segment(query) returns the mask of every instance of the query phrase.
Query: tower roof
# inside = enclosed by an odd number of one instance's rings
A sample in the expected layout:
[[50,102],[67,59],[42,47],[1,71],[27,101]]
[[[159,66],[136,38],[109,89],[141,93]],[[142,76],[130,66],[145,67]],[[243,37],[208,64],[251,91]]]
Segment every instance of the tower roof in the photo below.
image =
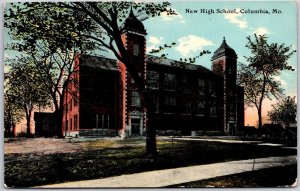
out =
[[128,17],[125,21],[125,26],[124,24],[125,28],[124,26],[125,29],[130,31],[137,32],[144,34],[146,33],[146,31],[142,22],[138,19],[136,17],[133,13],[132,9],[131,7],[130,13]]
[[237,56],[235,52],[231,47],[227,45],[225,38],[224,36],[223,39],[222,43],[219,48],[215,51],[211,60],[214,60],[220,57],[225,56],[231,57],[233,58],[237,58]]

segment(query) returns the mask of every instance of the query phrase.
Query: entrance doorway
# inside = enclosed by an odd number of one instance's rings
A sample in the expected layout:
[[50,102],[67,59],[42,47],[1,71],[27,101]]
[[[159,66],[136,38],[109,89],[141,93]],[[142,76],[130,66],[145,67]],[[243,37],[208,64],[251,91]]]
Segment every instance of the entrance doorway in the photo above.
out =
[[229,125],[229,135],[233,135],[232,136],[236,135],[235,123],[233,123],[229,122],[228,127]]
[[138,118],[139,119],[134,118],[132,119],[131,120],[131,135],[140,135],[140,119]]

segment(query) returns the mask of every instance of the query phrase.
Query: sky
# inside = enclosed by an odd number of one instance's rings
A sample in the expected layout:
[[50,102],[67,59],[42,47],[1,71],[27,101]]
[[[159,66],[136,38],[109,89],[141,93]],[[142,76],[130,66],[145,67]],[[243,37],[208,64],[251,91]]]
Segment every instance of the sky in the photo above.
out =
[[[163,14],[159,17],[152,18],[144,21],[144,25],[147,31],[147,51],[165,44],[170,44],[176,42],[175,46],[159,54],[167,54],[168,58],[176,60],[192,57],[198,55],[201,50],[210,50],[211,54],[203,56],[196,60],[196,64],[201,65],[209,69],[211,68],[211,58],[213,53],[221,44],[224,36],[228,45],[234,49],[238,56],[238,62],[248,64],[244,56],[251,56],[251,52],[245,46],[247,42],[246,36],[250,36],[254,38],[254,33],[267,35],[269,43],[284,43],[296,50],[297,46],[296,3],[292,1],[261,1],[243,2],[214,1],[210,2],[188,1],[170,1],[172,9],[176,11],[177,15],[170,16]],[[285,71],[275,79],[280,81],[282,86],[285,90],[284,93],[289,96],[296,96],[297,90],[297,72]],[[247,107],[245,115],[245,125],[255,125],[257,122],[257,114],[255,109]],[[263,115],[266,115],[272,104],[276,103],[276,100],[264,100]],[[293,68],[297,69],[297,57],[295,53],[288,61]],[[260,10],[264,12],[267,10],[270,14],[260,13],[262,14],[255,14],[245,13],[249,10]],[[217,12],[218,9],[222,11],[227,10],[235,10],[235,12],[226,14]],[[9,41],[9,37],[4,29],[4,44]],[[9,57],[9,52],[4,52],[4,58]],[[208,10],[213,10],[215,13],[208,14]],[[278,13],[273,13],[274,9]]]
[[[165,14],[155,18],[145,20],[144,24],[147,31],[147,51],[157,47],[165,43],[169,44],[173,42],[177,42],[176,46],[161,53],[168,54],[167,58],[178,60],[181,58],[186,58],[197,55],[202,50],[209,50],[213,53],[220,45],[224,36],[228,45],[234,49],[238,56],[238,62],[248,64],[244,56],[250,56],[251,54],[249,49],[245,47],[247,41],[246,37],[251,36],[254,40],[254,33],[262,35],[263,34],[267,35],[269,43],[276,43],[280,44],[285,43],[286,46],[291,46],[295,51],[297,47],[297,33],[296,6],[295,2],[222,2],[172,2],[171,7],[179,14],[175,16],[169,16]],[[280,81],[282,86],[285,90],[284,93],[289,96],[296,96],[297,92],[297,72],[285,71],[275,79]],[[256,109],[247,107],[245,114],[245,125],[256,125],[257,121],[257,114]],[[212,53],[199,58],[195,63],[211,69],[211,60]],[[272,104],[276,103],[275,99],[263,101],[263,115],[266,115]],[[287,61],[293,68],[297,70],[297,54],[295,54]],[[249,10],[268,10],[270,14],[253,14],[245,13]],[[236,13],[227,14],[223,13],[217,13],[217,9],[222,10],[236,10]],[[215,12],[210,14],[207,13],[211,8]],[[191,10],[196,10],[198,13],[191,13]],[[273,9],[276,10],[273,14]]]

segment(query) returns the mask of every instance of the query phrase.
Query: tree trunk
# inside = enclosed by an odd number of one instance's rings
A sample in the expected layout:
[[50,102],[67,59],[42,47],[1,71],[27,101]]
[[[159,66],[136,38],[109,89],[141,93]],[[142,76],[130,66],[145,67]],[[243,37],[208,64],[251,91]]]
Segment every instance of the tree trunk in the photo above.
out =
[[[155,107],[155,104],[150,104],[152,100],[151,98],[149,99],[147,99],[147,103],[145,104],[147,108],[147,117],[146,142],[146,153],[151,154],[154,156],[157,156],[158,152],[157,153],[156,136],[156,129],[153,123],[154,121],[154,117],[155,109],[152,107]],[[144,95],[145,98],[149,97],[146,95]]]
[[60,138],[63,138],[64,136],[64,132],[62,130],[63,115],[63,111],[64,89],[63,91],[59,96],[60,99],[58,101],[56,98],[56,92],[52,92],[51,97],[52,95],[53,102],[55,109],[54,114],[53,112],[54,118],[54,136],[56,136]]
[[261,105],[258,109],[258,135],[260,135],[262,130],[261,127],[262,129],[262,116],[261,113],[262,109]]
[[54,113],[54,117],[55,125],[54,123],[55,127],[55,131],[54,131],[56,136],[60,138],[63,138],[64,137],[64,133],[62,129],[62,117],[63,117],[62,113],[63,109],[61,108],[57,109]]
[[156,105],[151,97],[150,98],[146,92],[143,92],[141,93],[143,97],[145,110],[147,111],[147,119],[146,125],[147,123],[146,132],[146,154],[150,154],[156,157],[158,153],[157,151],[156,138],[156,129],[153,122],[154,122],[155,118],[154,120],[155,107]]
[[156,136],[156,131],[152,124],[153,124],[153,117],[150,117],[150,115],[152,114],[148,113],[147,126],[146,132],[147,130],[146,137],[146,153],[148,154],[152,154],[153,156],[157,156],[158,152],[157,153]]
[[8,114],[8,116],[6,122],[4,119],[4,126],[5,132],[5,136],[9,136],[7,137],[11,136],[12,119],[11,110],[9,105]]
[[28,138],[31,137],[30,128],[31,128],[30,119],[31,121],[32,110],[29,110],[27,115],[26,118],[26,124],[27,130],[26,131],[26,135]]
[[11,137],[15,137],[16,136],[16,132],[14,131],[16,131],[15,124],[16,123],[12,122],[12,126]]
[[260,135],[262,130],[261,127],[262,129],[262,105],[264,97],[266,85],[267,81],[266,82],[266,77],[264,77],[264,82],[262,87],[262,91],[259,103],[258,112],[258,119],[259,117],[258,122],[259,120],[258,127],[258,135]]

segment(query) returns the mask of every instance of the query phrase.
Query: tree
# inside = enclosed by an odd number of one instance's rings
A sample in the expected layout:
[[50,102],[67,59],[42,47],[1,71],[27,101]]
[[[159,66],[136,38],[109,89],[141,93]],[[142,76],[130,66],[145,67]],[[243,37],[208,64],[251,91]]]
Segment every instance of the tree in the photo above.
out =
[[268,112],[268,116],[271,121],[277,124],[279,124],[286,128],[287,129],[292,126],[296,125],[297,121],[296,122],[297,105],[295,101],[295,97],[289,97],[282,99],[276,104],[272,105],[272,110]]
[[245,46],[250,49],[252,55],[248,57],[245,57],[249,64],[248,66],[242,65],[240,70],[238,74],[238,78],[239,84],[244,87],[245,97],[245,101],[247,105],[251,107],[255,106],[257,110],[258,116],[258,128],[261,129],[262,125],[262,118],[261,114],[262,110],[262,104],[264,99],[267,98],[271,99],[273,97],[278,98],[283,94],[283,90],[280,86],[280,82],[275,80],[274,77],[280,75],[283,70],[295,71],[292,67],[288,65],[287,60],[296,52],[289,46],[285,46],[285,44],[281,44],[273,43],[269,44],[265,35],[261,36],[257,36],[255,33],[253,41],[250,36],[247,38],[248,42]]
[[[156,146],[155,129],[150,122],[152,122],[151,117],[154,110],[152,106],[153,100],[146,94],[144,80],[140,77],[138,72],[134,65],[131,61],[130,57],[122,40],[122,34],[128,30],[124,27],[124,22],[127,17],[129,8],[133,8],[137,14],[137,17],[145,19],[152,17],[159,16],[161,12],[167,12],[167,14],[176,14],[172,9],[166,8],[171,5],[167,1],[160,4],[156,3],[115,2],[64,2],[50,3],[34,3],[14,4],[5,15],[5,18],[12,18],[17,20],[19,22],[6,22],[5,26],[11,27],[22,31],[26,25],[28,18],[32,18],[35,14],[40,12],[49,13],[53,13],[53,17],[47,17],[48,14],[42,15],[43,20],[37,22],[33,19],[30,26],[34,29],[34,26],[39,27],[37,31],[41,30],[40,34],[47,30],[50,34],[58,29],[51,27],[50,23],[54,21],[58,21],[65,27],[72,26],[67,30],[71,37],[77,37],[74,39],[88,39],[92,42],[100,46],[104,49],[113,52],[116,58],[123,63],[133,79],[134,80],[148,116],[146,151],[149,153],[156,155],[157,151]],[[78,19],[72,19],[77,15],[81,15],[91,23],[93,27],[90,28],[83,24],[78,24]],[[52,35],[57,43],[61,42],[62,45],[68,44],[68,41],[61,38],[57,39]],[[32,38],[25,39],[30,43],[35,41],[41,35],[33,35]],[[67,15],[68,17],[62,19],[59,15]],[[40,28],[40,22],[46,23]],[[66,29],[61,31],[65,34]],[[17,27],[20,23],[22,27]],[[67,19],[67,24],[64,23]]]
[[[46,7],[47,3],[44,4],[34,3],[23,3],[25,4],[15,3],[6,13],[5,27],[9,28],[11,36],[13,37],[14,43],[7,45],[6,50],[15,50],[29,57],[43,79],[42,83],[46,86],[45,92],[46,90],[51,97],[52,102],[54,106],[55,126],[55,134],[60,137],[63,136],[62,127],[63,100],[67,91],[72,95],[76,92],[69,92],[67,85],[70,81],[76,79],[71,79],[72,73],[76,72],[77,68],[74,67],[74,60],[80,55],[86,53],[91,50],[94,50],[98,43],[92,43],[87,39],[79,38],[74,33],[89,33],[85,30],[88,28],[89,30],[93,27],[89,19],[86,19],[82,14],[74,14],[73,10],[65,9],[50,10]],[[42,8],[40,9],[34,9],[35,6]]]
[[4,96],[4,128],[5,136],[14,136],[15,128],[15,124],[21,120],[22,118],[22,108],[20,108],[20,106],[16,104],[15,100],[15,96],[11,95],[8,91],[5,91]]
[[[49,105],[50,101],[50,97],[45,90],[46,88],[43,83],[44,76],[40,75],[39,71],[37,71],[36,67],[32,64],[28,58],[23,57],[16,60],[11,60],[12,63],[10,64],[11,68],[7,75],[6,92],[7,101],[9,102],[7,107],[8,116],[9,120],[13,120],[13,112],[17,112],[21,109],[25,113],[27,130],[27,136],[30,137],[30,121],[34,107],[34,106],[45,107]],[[14,108],[17,111],[13,111]]]

